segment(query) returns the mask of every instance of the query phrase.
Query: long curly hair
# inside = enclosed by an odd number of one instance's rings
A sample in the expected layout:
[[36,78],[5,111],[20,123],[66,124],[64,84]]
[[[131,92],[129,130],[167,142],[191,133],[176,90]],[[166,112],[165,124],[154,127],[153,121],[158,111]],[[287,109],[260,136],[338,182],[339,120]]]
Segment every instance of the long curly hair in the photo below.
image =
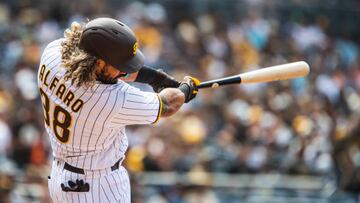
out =
[[82,25],[76,22],[73,22],[70,28],[66,29],[64,33],[65,40],[62,43],[62,51],[61,49],[62,57],[62,65],[66,68],[66,72],[64,78],[66,80],[71,80],[74,85],[81,86],[83,85],[87,86],[91,86],[95,83],[96,79],[95,71],[97,58],[81,49],[79,47],[80,40],[85,24]]

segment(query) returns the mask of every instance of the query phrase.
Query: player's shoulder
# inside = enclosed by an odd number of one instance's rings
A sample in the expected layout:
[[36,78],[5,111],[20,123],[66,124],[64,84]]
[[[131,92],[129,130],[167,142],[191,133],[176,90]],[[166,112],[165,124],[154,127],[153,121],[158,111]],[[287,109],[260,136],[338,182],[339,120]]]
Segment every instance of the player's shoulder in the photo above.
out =
[[44,50],[46,50],[60,48],[62,43],[65,39],[64,38],[61,38],[57,39],[47,44],[47,45]]
[[62,38],[55,40],[46,45],[42,53],[41,60],[42,61],[50,56],[57,57],[61,55],[61,43],[65,40]]
[[[151,92],[147,92],[143,91],[136,87],[126,82],[119,80],[117,84],[111,85],[110,86],[109,90],[114,90],[121,94],[132,94],[145,95]],[[99,89],[102,89],[109,85],[100,85],[104,87]]]
[[139,99],[143,99],[157,97],[155,92],[151,92],[142,90],[125,82],[121,82],[124,83],[122,88],[121,91],[124,95],[126,97],[131,97],[131,98],[135,96],[136,97]]
[[51,53],[56,53],[60,54],[61,46],[62,42],[66,39],[62,38],[59,38],[61,39],[57,39],[47,44],[43,51],[43,55],[44,55]]
[[120,91],[127,93],[142,92],[139,88],[135,87],[130,84],[123,81],[119,81],[118,84],[120,88],[121,86],[121,90]]
[[[104,84],[99,81],[95,81],[95,84],[94,84],[90,86],[81,86],[80,88],[87,92],[91,94],[103,94],[107,92],[111,92],[116,93],[124,92],[128,89],[127,86],[129,85],[124,82],[120,82],[116,84]],[[72,85],[71,81],[67,81],[66,84],[71,86]]]

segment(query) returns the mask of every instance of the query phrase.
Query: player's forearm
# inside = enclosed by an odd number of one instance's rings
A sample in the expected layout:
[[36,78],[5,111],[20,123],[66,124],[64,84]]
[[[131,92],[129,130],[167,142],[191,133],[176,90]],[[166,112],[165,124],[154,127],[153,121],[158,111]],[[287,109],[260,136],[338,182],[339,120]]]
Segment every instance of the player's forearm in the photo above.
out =
[[185,96],[183,92],[176,88],[166,88],[159,93],[159,95],[162,101],[161,117],[168,117],[176,113],[184,103],[185,99]]

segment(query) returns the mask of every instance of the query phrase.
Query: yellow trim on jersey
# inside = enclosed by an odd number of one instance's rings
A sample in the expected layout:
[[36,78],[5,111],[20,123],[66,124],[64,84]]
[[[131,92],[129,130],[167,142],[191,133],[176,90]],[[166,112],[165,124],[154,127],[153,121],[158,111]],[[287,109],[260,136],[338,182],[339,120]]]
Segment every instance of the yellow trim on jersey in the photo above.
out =
[[162,109],[163,103],[161,98],[157,93],[157,95],[159,102],[159,109],[158,114],[156,120],[151,124],[153,124],[157,123],[160,118],[162,113]]

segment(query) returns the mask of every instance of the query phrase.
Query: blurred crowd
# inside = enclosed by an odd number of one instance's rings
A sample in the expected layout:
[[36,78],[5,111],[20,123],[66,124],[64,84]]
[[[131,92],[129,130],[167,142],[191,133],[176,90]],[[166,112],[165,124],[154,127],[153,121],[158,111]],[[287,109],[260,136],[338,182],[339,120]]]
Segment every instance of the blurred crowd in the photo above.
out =
[[[232,173],[282,173],[287,174],[333,176],[341,173],[334,160],[334,148],[339,140],[344,139],[359,128],[360,102],[360,76],[359,37],[333,32],[331,20],[325,16],[298,16],[284,21],[274,16],[264,16],[261,9],[267,1],[243,1],[243,5],[257,4],[232,19],[224,18],[224,11],[210,10],[192,14],[178,1],[171,7],[157,3],[147,3],[135,2],[119,5],[115,2],[93,1],[84,5],[67,0],[60,2],[54,0],[48,8],[41,4],[31,5],[26,1],[6,1],[0,4],[0,190],[0,196],[19,202],[40,196],[43,202],[48,202],[46,178],[51,160],[51,150],[43,125],[41,103],[36,84],[38,64],[42,49],[52,40],[62,37],[64,29],[73,21],[86,22],[87,18],[108,14],[131,26],[140,42],[140,48],[146,57],[147,64],[164,70],[179,79],[191,74],[203,81],[227,76],[268,66],[297,61],[307,61],[311,68],[310,76],[293,80],[249,85],[236,85],[223,88],[201,90],[196,99],[183,107],[178,114],[169,119],[164,119],[155,126],[129,126],[127,132],[130,144],[125,165],[132,175],[146,171],[176,171],[181,173],[194,171]],[[354,173],[359,173],[360,160],[359,141],[354,140],[344,147],[347,151],[343,155]],[[182,202],[179,197],[162,192],[153,197],[153,202]],[[135,202],[142,202],[143,196],[136,185],[133,193]],[[193,193],[185,196],[187,202],[198,202]],[[205,195],[209,202],[218,202],[212,193]],[[143,90],[152,91],[149,86],[133,84]],[[22,182],[22,188],[15,183]],[[30,190],[26,185],[33,185]]]

